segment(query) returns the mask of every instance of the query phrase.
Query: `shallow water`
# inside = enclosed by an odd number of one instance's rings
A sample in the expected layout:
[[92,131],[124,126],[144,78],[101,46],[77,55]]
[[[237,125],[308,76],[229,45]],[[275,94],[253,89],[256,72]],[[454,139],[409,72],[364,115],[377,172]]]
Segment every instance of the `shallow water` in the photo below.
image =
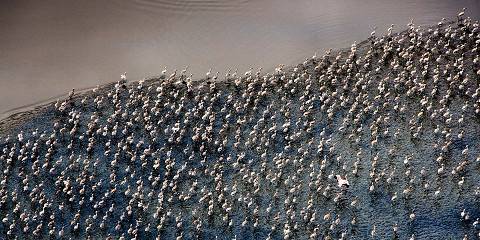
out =
[[212,67],[212,72],[238,68],[240,72],[259,67],[269,70],[279,64],[291,64],[330,48],[348,47],[355,40],[360,41],[368,37],[374,26],[378,27],[377,32],[382,33],[391,23],[396,24],[396,31],[403,30],[412,17],[416,24],[434,24],[444,17],[453,18],[462,7],[467,7],[467,15],[477,19],[480,15],[480,0],[364,0],[254,0],[140,0],[130,1],[112,0],[90,1],[56,0],[35,1],[15,0],[3,0],[0,11],[0,112],[39,101],[67,92],[72,88],[83,88],[117,80],[120,74],[127,70],[129,79],[137,79],[158,74],[166,67],[170,70],[183,68],[190,64],[189,70],[199,78]]
[[[336,54],[327,59],[315,60],[297,65],[298,69],[267,79],[252,77],[234,85],[234,80],[208,85],[203,81],[194,81],[191,86],[162,78],[133,83],[123,87],[111,85],[66,99],[64,106],[55,110],[53,102],[35,113],[24,113],[0,122],[0,161],[0,176],[4,188],[3,206],[0,210],[0,234],[22,237],[36,233],[45,236],[51,228],[64,229],[67,236],[100,239],[110,234],[115,238],[128,233],[127,238],[134,237],[126,230],[134,224],[139,228],[139,239],[147,239],[161,233],[161,238],[172,239],[179,235],[187,239],[245,239],[282,239],[288,227],[299,226],[291,239],[306,239],[318,227],[318,239],[339,239],[344,232],[347,239],[394,239],[393,226],[398,223],[398,239],[407,239],[415,233],[416,239],[462,239],[466,233],[470,240],[479,233],[472,221],[480,217],[480,152],[478,106],[467,104],[478,100],[478,95],[456,90],[458,85],[447,77],[476,76],[474,64],[474,43],[479,37],[465,37],[470,31],[468,20],[465,28],[452,27],[457,39],[442,29],[436,34],[421,35],[439,44],[418,44],[419,39],[412,33],[410,41],[404,41],[407,31],[396,37],[384,45],[358,44],[359,67],[347,66],[354,56],[344,52],[339,64],[332,62]],[[23,209],[35,216],[29,224],[40,230],[26,230],[15,209]],[[335,173],[349,178],[349,190],[340,191],[333,177]],[[391,59],[382,54],[364,55],[371,46],[372,51],[391,47]],[[463,89],[478,89],[478,82],[465,80],[458,88]],[[428,59],[417,57],[404,61],[404,56],[421,56],[438,47],[442,50],[432,52]],[[156,210],[166,218],[163,226],[148,229],[144,226],[159,226]],[[450,41],[458,52],[445,51],[441,43]],[[52,204],[42,208],[43,197],[52,199]],[[471,218],[462,220],[461,214],[464,208]],[[47,227],[45,216],[56,216]],[[76,232],[73,225],[77,220],[80,226]],[[71,185],[64,179],[76,179]],[[321,217],[331,213],[331,220]],[[63,210],[59,203],[68,205]],[[348,204],[356,199],[358,204]],[[434,89],[439,92],[430,96]]]

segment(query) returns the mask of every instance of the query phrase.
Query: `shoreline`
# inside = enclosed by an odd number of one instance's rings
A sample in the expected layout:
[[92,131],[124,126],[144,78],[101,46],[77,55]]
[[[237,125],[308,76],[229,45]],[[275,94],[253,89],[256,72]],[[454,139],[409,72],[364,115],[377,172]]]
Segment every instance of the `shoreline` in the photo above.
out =
[[[64,92],[66,93],[61,94],[41,100],[37,101],[33,103],[8,109],[0,114],[0,122],[5,120],[10,117],[16,114],[23,112],[28,112],[36,108],[40,107],[40,108],[53,103],[58,99],[68,96],[68,92]],[[344,53],[350,51],[350,47],[345,47],[341,48],[328,48],[331,50],[331,54],[335,54],[339,52],[343,52]],[[286,64],[285,68],[292,68],[304,61],[307,56],[296,60],[292,60],[293,64],[287,65]],[[363,39],[357,44],[360,48],[368,45],[368,39]],[[94,89],[96,86],[90,86],[76,90],[80,92],[79,93]],[[102,87],[116,83],[116,81],[111,81],[113,82],[108,82],[98,85],[100,87]],[[394,32],[393,36],[401,34],[409,30],[407,29],[403,29],[398,32]],[[271,67],[270,69],[264,69],[264,73],[270,73],[274,71],[275,67]],[[151,79],[155,79],[161,76],[147,76],[142,80]],[[425,24],[423,25],[417,25],[420,29],[434,26]],[[129,80],[128,82],[129,84],[140,81],[141,79],[135,80]],[[201,81],[206,80],[203,78],[197,78],[193,81]],[[454,23],[454,21],[449,21],[444,24],[450,24]],[[223,81],[222,79],[217,81]]]
[[[68,92],[30,104],[10,109],[0,114],[0,136],[8,132],[8,125],[16,127],[20,125],[23,122],[27,121],[29,116],[32,117],[33,114],[38,114],[46,110],[54,104],[58,100],[64,99],[68,96]],[[88,87],[76,90],[74,98],[78,98],[90,94],[92,89],[97,88],[104,89],[112,86],[118,82],[116,81],[112,81],[100,85]],[[142,79],[132,80],[127,81],[128,85],[137,83],[142,80],[146,81],[153,80],[163,81],[166,77],[158,76],[150,76]],[[350,51],[350,47],[343,47],[345,48],[333,49],[330,48],[332,56],[339,53],[344,54]],[[302,61],[298,61],[298,64],[286,65],[283,68],[288,71],[301,64]],[[368,46],[368,39],[357,44],[358,48],[360,49]],[[270,74],[274,72],[275,67],[272,68],[263,72],[263,74]],[[194,82],[199,82],[207,80],[203,77],[192,80]],[[398,35],[403,33],[408,30],[404,30],[393,34]],[[216,81],[221,82],[226,81],[221,78]]]

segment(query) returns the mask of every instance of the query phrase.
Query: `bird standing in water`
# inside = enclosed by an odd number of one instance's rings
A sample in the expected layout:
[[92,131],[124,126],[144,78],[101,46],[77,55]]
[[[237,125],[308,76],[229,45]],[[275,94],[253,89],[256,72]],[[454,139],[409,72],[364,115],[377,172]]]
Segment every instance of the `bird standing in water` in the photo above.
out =
[[350,186],[348,181],[347,177],[343,178],[339,175],[335,175],[335,179],[337,180],[338,184],[339,187],[343,189],[347,189]]
[[123,72],[125,73],[121,74],[120,79],[120,83],[126,83],[127,79],[127,72]]

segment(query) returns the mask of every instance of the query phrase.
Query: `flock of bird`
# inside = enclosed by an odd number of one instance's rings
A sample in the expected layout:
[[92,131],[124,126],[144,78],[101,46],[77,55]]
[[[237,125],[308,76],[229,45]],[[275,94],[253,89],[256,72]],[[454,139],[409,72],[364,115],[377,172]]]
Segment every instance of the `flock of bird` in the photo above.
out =
[[96,88],[87,93],[71,93],[64,99],[51,104],[47,110],[7,133],[0,134],[0,236],[10,239],[337,239],[473,239],[480,238],[480,34],[479,23],[465,16],[462,11],[454,21],[441,20],[437,26],[422,28],[410,23],[405,31],[393,34],[393,24],[382,37],[373,32],[369,39],[344,51],[328,51],[322,56],[313,56],[297,66],[278,66],[271,74],[252,69],[244,74],[229,71],[224,77],[210,70],[202,80],[193,80],[186,70],[169,74],[165,68],[160,77],[128,83],[126,72],[117,83]]

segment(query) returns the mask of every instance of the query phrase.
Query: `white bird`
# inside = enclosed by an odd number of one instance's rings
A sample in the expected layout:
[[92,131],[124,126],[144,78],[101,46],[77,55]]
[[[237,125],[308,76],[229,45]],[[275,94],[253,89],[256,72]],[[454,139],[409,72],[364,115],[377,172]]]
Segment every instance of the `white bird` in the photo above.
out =
[[439,21],[437,25],[440,27],[444,26],[443,25],[443,21],[440,21],[440,23]]
[[120,78],[122,81],[126,81],[127,79],[127,75],[126,77],[127,73],[128,72],[124,72],[120,77]]
[[466,155],[468,151],[469,146],[467,144],[464,150],[462,150],[462,155]]
[[388,30],[388,36],[390,36],[392,34],[394,26],[394,24],[390,24],[392,25],[388,28],[387,32]]
[[176,76],[177,70],[175,69],[173,73],[168,77],[171,79],[172,79]]
[[186,66],[181,72],[182,75],[186,75],[185,74],[188,70],[189,66]]
[[251,69],[249,71],[245,72],[245,76],[250,76],[252,74],[253,68],[249,68]]
[[409,24],[407,24],[407,26],[411,27],[415,24],[413,24],[414,19],[411,19],[411,20]]
[[371,37],[374,37],[375,36],[377,27],[373,27],[373,31],[371,33]]
[[335,175],[335,179],[337,180],[338,184],[339,187],[342,188],[347,188],[349,187],[349,183],[347,177],[343,178],[339,175]]
[[461,211],[461,216],[463,220],[469,220],[470,218],[469,213],[465,210],[467,209],[463,209],[462,213]]
[[464,183],[465,178],[463,176],[460,181],[458,183],[459,186],[462,186]]
[[458,15],[458,17],[460,17],[464,16],[466,8],[464,8],[463,7],[462,12],[461,11]]
[[438,174],[442,174],[444,170],[444,165],[442,164],[441,166],[437,171]]

